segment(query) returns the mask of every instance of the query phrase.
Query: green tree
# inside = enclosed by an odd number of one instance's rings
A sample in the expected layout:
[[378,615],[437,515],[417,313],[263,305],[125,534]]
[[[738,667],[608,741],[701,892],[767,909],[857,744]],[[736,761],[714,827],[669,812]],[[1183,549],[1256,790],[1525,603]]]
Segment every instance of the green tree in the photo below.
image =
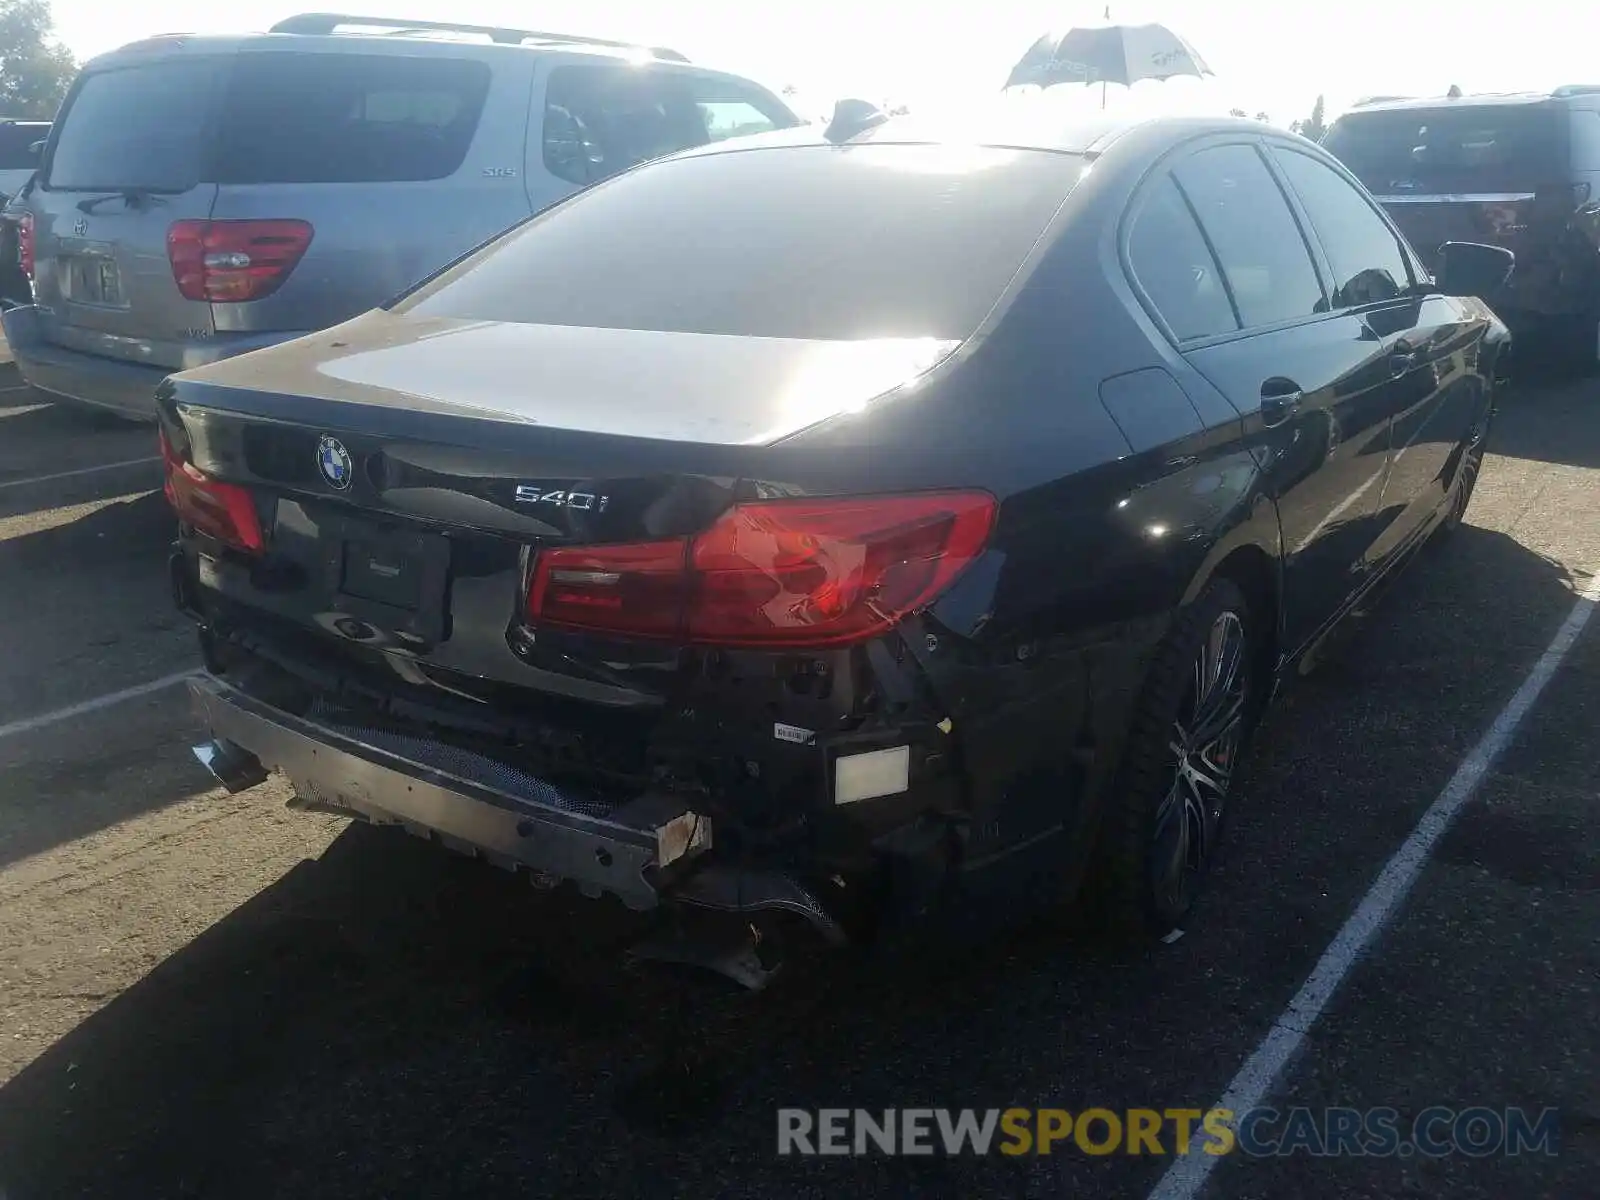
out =
[[1318,95],[1309,119],[1303,122],[1294,122],[1290,129],[1313,141],[1320,142],[1327,131],[1325,120],[1325,103],[1323,95]]
[[53,117],[78,68],[72,53],[55,40],[53,15],[48,0],[0,0],[0,117],[48,119]]

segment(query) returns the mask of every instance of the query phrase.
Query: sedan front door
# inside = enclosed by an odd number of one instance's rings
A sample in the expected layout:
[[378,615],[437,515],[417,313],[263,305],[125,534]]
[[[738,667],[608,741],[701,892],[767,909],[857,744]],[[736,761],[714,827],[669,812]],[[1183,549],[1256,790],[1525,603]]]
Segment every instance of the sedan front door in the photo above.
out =
[[1301,205],[1332,274],[1334,308],[1359,315],[1379,349],[1393,405],[1390,465],[1378,498],[1381,535],[1368,549],[1371,567],[1385,565],[1420,532],[1443,503],[1462,447],[1481,431],[1487,398],[1473,362],[1487,323],[1458,301],[1433,293],[1382,211],[1364,196],[1355,183],[1326,162],[1295,146],[1273,145],[1271,155]]

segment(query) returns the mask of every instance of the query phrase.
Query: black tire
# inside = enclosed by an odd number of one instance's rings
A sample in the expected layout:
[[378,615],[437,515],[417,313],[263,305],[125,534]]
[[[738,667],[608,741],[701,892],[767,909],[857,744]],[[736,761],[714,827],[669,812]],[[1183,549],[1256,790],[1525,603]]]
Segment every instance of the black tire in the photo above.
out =
[[1447,536],[1460,528],[1464,521],[1482,466],[1486,440],[1486,430],[1479,430],[1465,447],[1448,502],[1449,512],[1438,528],[1439,534]]
[[[1134,716],[1103,825],[1096,871],[1095,906],[1102,924],[1120,940],[1160,937],[1179,927],[1193,907],[1208,874],[1225,820],[1231,786],[1259,711],[1255,632],[1245,594],[1230,579],[1216,578],[1180,614],[1155,655]],[[1207,664],[1221,661],[1221,668],[1206,685]],[[1195,711],[1210,712],[1197,727]],[[1222,714],[1231,714],[1223,729]]]

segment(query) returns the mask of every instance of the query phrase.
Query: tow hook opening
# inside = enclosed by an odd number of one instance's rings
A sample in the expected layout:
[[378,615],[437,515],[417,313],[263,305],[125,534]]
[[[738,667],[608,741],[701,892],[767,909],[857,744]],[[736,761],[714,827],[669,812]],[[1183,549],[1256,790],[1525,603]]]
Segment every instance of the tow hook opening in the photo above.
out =
[[237,793],[265,782],[269,774],[256,756],[234,743],[217,737],[211,741],[194,746],[191,750],[197,759],[229,793]]

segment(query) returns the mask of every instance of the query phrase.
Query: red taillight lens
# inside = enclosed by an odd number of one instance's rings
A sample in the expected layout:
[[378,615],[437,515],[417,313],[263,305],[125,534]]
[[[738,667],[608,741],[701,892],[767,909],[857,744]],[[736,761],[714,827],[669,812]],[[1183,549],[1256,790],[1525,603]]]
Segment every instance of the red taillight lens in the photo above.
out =
[[686,596],[686,538],[667,541],[583,548],[562,548],[541,551],[529,594],[529,612],[541,622],[581,629],[618,632],[644,637],[676,637]]
[[18,253],[21,270],[30,281],[34,279],[35,263],[35,232],[34,217],[31,212],[26,212],[21,215],[18,225]]
[[167,245],[172,271],[180,293],[189,300],[216,302],[242,302],[260,299],[275,292],[302,258],[313,238],[313,226],[301,220],[184,220],[173,223],[168,232]]
[[995,500],[983,493],[939,493],[907,496],[765,502],[734,506],[707,531],[691,539],[543,551],[538,557],[529,596],[529,616],[534,622],[635,637],[673,638],[707,645],[808,648],[852,643],[880,634],[942,593],[984,549],[993,524]]
[[179,457],[162,429],[159,436],[165,477],[164,494],[182,522],[235,548],[254,554],[264,551],[264,537],[252,497],[246,488],[211,479],[193,465]]

